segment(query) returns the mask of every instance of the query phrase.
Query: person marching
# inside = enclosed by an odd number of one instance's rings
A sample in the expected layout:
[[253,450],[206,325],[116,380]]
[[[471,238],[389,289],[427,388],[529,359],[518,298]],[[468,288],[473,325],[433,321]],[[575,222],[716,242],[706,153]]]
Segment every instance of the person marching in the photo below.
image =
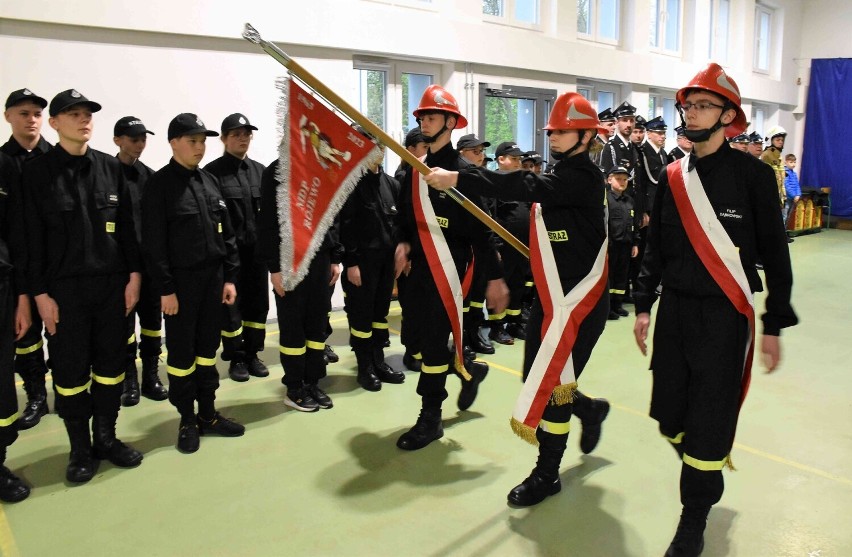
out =
[[199,167],[205,153],[206,138],[218,136],[217,132],[207,129],[203,121],[194,114],[182,112],[169,122],[167,137],[173,153],[170,162],[150,177],[143,191],[143,224],[142,231],[144,252],[154,291],[159,294],[165,322],[170,401],[178,411],[180,419],[176,446],[181,453],[195,453],[200,447],[200,435],[215,434],[227,437],[242,436],[245,430],[243,426],[221,415],[215,408],[215,393],[219,385],[219,375],[215,365],[220,338],[221,304],[234,304],[236,297],[235,283],[239,268],[238,250],[226,205],[217,178]]
[[[23,430],[29,429],[37,425],[42,417],[49,412],[45,377],[48,369],[45,359],[43,333],[44,327],[36,308],[35,302],[32,298],[28,301],[31,309],[32,325],[25,335],[15,341],[15,372],[21,376],[27,397],[27,401],[17,423],[18,429]],[[52,147],[41,134],[43,111],[47,106],[48,101],[25,88],[14,91],[6,98],[4,117],[12,129],[12,134],[8,141],[0,147],[0,151],[10,157],[15,173],[19,176],[26,161],[37,157],[49,151]]]
[[[388,316],[394,280],[394,255],[398,240],[397,210],[399,194],[399,183],[383,171],[379,161],[370,166],[346,201],[340,213],[340,238],[344,249],[343,260],[342,288],[345,294],[345,308],[350,330],[349,341],[357,359],[357,382],[367,391],[379,391],[383,383],[402,384],[406,376],[385,363],[384,346],[389,339]],[[356,130],[372,140],[372,136],[359,126],[355,126]]]
[[[69,482],[82,483],[91,480],[96,470],[95,458],[108,460],[118,467],[135,467],[142,463],[143,454],[116,439],[116,424],[119,412],[126,357],[126,319],[138,300],[141,277],[141,259],[135,234],[131,202],[118,160],[88,146],[93,127],[92,114],[102,107],[73,88],[56,94],[49,106],[50,124],[60,137],[57,146],[45,154],[25,163],[22,176],[28,245],[27,260],[28,284],[48,333],[49,349],[55,357],[52,363],[56,410],[64,421],[71,447],[66,477]],[[92,437],[88,430],[91,417]]]
[[792,272],[785,234],[778,215],[777,189],[771,169],[751,156],[731,149],[725,138],[742,132],[747,124],[737,83],[718,65],[712,62],[676,93],[687,138],[695,144],[690,156],[672,163],[660,177],[658,193],[652,215],[645,258],[636,293],[635,340],[644,355],[651,314],[658,285],[663,285],[653,339],[651,417],[658,421],[661,434],[668,440],[682,462],[680,480],[681,518],[666,556],[698,556],[704,547],[703,533],[710,508],[720,500],[724,487],[722,468],[731,465],[730,455],[741,405],[748,389],[755,336],[754,292],[764,289],[754,264],[757,256],[763,260],[768,290],[760,349],[769,373],[780,365],[780,331],[799,322],[790,304]]
[[205,166],[205,170],[218,178],[237,242],[240,265],[235,285],[237,292],[236,304],[223,304],[222,359],[230,362],[229,375],[232,380],[240,382],[248,381],[250,377],[268,377],[269,371],[256,354],[263,352],[269,303],[267,287],[268,274],[265,267],[255,259],[255,248],[257,241],[257,219],[260,211],[261,181],[264,166],[248,157],[247,153],[256,129],[243,114],[235,113],[225,118],[221,125],[221,138],[225,151],[223,155]]
[[[577,382],[605,325],[609,309],[607,290],[607,243],[606,192],[602,174],[589,157],[588,148],[601,124],[589,102],[577,93],[569,92],[557,97],[546,125],[554,167],[553,172],[539,176],[530,172],[502,174],[474,167],[453,171],[436,168],[426,179],[433,188],[444,190],[454,186],[479,194],[533,202],[530,236],[530,257],[537,293],[530,316],[528,337],[525,344],[523,372],[524,386],[513,414],[512,427],[519,436],[539,446],[538,461],[531,474],[508,494],[509,503],[519,506],[531,506],[560,491],[559,467],[568,439],[571,414],[576,413],[590,433],[600,434],[600,426],[610,407],[605,401],[588,398],[577,391]],[[596,439],[580,439],[583,452],[593,450]]]
[[[414,426],[398,438],[397,446],[404,450],[417,450],[442,437],[441,406],[447,396],[446,381],[451,369],[463,376],[458,403],[460,410],[468,409],[475,400],[479,385],[487,373],[486,365],[475,361],[462,361],[458,348],[461,343],[460,302],[462,278],[480,264],[486,269],[486,299],[488,307],[499,313],[506,307],[508,293],[495,252],[490,241],[490,232],[468,212],[445,194],[430,189],[410,168],[403,181],[400,201],[401,213],[401,242],[396,251],[395,266],[397,275],[410,263],[409,288],[417,294],[405,308],[405,318],[412,326],[412,341],[422,356],[421,373],[418,379],[417,393],[421,398],[421,412]],[[413,113],[429,146],[424,163],[430,167],[440,166],[455,169],[469,165],[452,146],[450,130],[467,127],[467,121],[461,113],[454,97],[439,85],[431,85],[424,91],[418,107]],[[446,347],[451,330],[456,348],[453,354]],[[454,265],[445,267],[437,261],[452,259]],[[482,200],[476,196],[470,199],[482,207]],[[472,255],[475,261],[474,268],[470,268]]]
[[[150,275],[143,269],[140,290],[140,300],[128,316],[127,329],[128,333],[127,357],[121,404],[126,407],[137,405],[141,396],[136,362],[137,346],[142,360],[142,381],[141,394],[154,401],[161,401],[168,398],[168,391],[162,384],[158,375],[159,357],[161,353],[162,318],[159,295],[152,291]],[[137,117],[127,116],[118,120],[115,125],[113,141],[120,150],[116,156],[121,163],[121,168],[132,204],[136,237],[141,246],[142,239],[141,200],[145,183],[154,171],[139,160],[147,144],[147,135],[153,135]],[[141,341],[137,343],[136,334],[136,319],[137,313],[139,317]]]
[[639,250],[637,245],[638,237],[635,226],[634,209],[634,203],[632,197],[626,192],[629,173],[625,167],[616,166],[610,169],[607,178],[608,189],[607,194],[608,216],[608,249],[610,278],[610,308],[608,320],[617,320],[630,314],[622,306],[626,290],[631,259],[637,257]]
[[5,466],[7,449],[18,438],[18,410],[14,375],[15,341],[23,337],[31,326],[31,310],[26,288],[25,268],[25,239],[23,227],[23,213],[19,185],[19,176],[13,160],[4,153],[0,152],[0,501],[9,503],[22,501],[30,495],[30,488]]

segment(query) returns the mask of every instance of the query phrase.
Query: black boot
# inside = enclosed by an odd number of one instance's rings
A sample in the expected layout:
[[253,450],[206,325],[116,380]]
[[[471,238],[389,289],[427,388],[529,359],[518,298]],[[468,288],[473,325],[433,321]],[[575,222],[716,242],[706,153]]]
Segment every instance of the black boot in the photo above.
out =
[[6,446],[0,449],[0,500],[9,503],[14,503],[22,501],[28,497],[30,493],[30,488],[24,484],[22,480],[15,475],[4,465],[6,456]]
[[483,354],[494,354],[495,350],[487,336],[482,334],[477,327],[477,330],[469,332],[466,344],[475,352]]
[[96,472],[97,464],[93,457],[89,425],[89,420],[84,418],[64,420],[71,447],[69,462],[66,469],[66,478],[69,482],[82,483],[90,481]]
[[697,557],[702,553],[704,546],[703,534],[706,524],[707,516],[709,512],[709,508],[705,507],[690,507],[684,506],[675,536],[665,554],[665,557]]
[[443,437],[443,430],[440,409],[422,409],[415,425],[408,431],[401,435],[397,442],[397,446],[401,449],[406,450],[418,450],[425,447],[433,441]]
[[479,385],[486,377],[489,370],[487,363],[471,360],[465,361],[465,366],[471,377],[469,381],[462,378],[462,384],[457,403],[460,410],[466,410],[471,407],[477,396]]
[[383,348],[381,347],[373,347],[372,352],[372,361],[376,376],[380,381],[385,383],[400,384],[405,381],[405,376],[403,372],[394,370],[392,367],[385,362]]
[[159,356],[142,357],[142,377],[141,394],[150,400],[159,401],[168,399],[168,391],[162,384],[158,375]]
[[49,409],[47,403],[47,395],[45,381],[46,367],[44,362],[36,362],[33,364],[28,362],[29,366],[28,369],[19,371],[22,377],[24,389],[27,395],[27,401],[21,414],[17,422],[18,430],[24,430],[29,429],[37,425],[42,417],[49,413]]
[[228,373],[232,380],[238,382],[245,382],[249,380],[250,374],[246,362],[244,362],[241,356],[237,358],[235,355],[230,362]]
[[246,359],[248,372],[252,376],[261,378],[269,376],[269,370],[258,357],[256,353],[252,354],[248,354]]
[[507,498],[510,504],[524,507],[536,505],[541,502],[547,497],[561,492],[561,482],[559,476],[559,467],[567,442],[568,434],[553,434],[545,432],[539,428],[536,432],[536,437],[539,442],[539,454],[536,466],[528,477],[520,484],[511,490]]
[[135,361],[127,363],[123,385],[123,391],[120,398],[122,406],[127,407],[138,405],[140,399],[140,395],[138,378],[138,374]]
[[126,445],[116,438],[115,430],[117,417],[99,416],[95,415],[92,422],[93,436],[93,453],[96,458],[108,460],[116,466],[127,468],[138,466],[142,461],[143,457],[142,453]]
[[420,372],[422,367],[422,360],[415,358],[407,349],[403,356],[403,365],[409,370],[415,372]]
[[600,439],[602,426],[602,422],[606,419],[611,405],[604,399],[597,399],[591,398],[578,391],[574,393],[573,408],[573,412],[581,420],[582,426],[582,430],[580,444],[581,451],[585,454],[591,453],[596,447]]
[[330,345],[326,344],[324,348],[323,357],[326,363],[327,364],[332,363],[336,363],[339,361],[339,357]]
[[355,352],[357,363],[357,382],[366,390],[374,392],[381,390],[382,383],[377,376],[373,363],[371,351],[369,349],[357,348]]

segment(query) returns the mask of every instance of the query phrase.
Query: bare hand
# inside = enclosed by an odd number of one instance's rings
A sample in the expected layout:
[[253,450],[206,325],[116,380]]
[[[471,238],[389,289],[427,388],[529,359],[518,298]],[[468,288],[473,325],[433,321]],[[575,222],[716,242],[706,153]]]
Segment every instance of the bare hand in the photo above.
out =
[[508,305],[510,300],[509,290],[503,278],[488,281],[486,291],[486,298],[487,308],[495,313],[500,313],[504,311]]
[[270,273],[270,282],[275,293],[280,297],[284,297],[285,293],[283,282],[283,278],[282,273],[279,272],[275,273]]
[[631,250],[631,258],[635,258],[637,257],[639,252],[638,247],[639,246],[633,246]]
[[28,296],[24,294],[19,296],[15,316],[15,340],[20,340],[32,325],[31,309]]
[[228,305],[232,305],[236,302],[237,292],[234,283],[229,282],[225,282],[223,286],[222,303]]
[[410,270],[410,263],[408,258],[410,251],[410,244],[406,242],[402,242],[397,245],[395,252],[394,258],[395,278],[398,278],[405,270],[407,275]]
[[424,177],[425,180],[430,187],[440,191],[444,191],[453,187],[457,184],[458,178],[458,171],[449,171],[439,168],[431,168],[432,172]]
[[125,288],[125,316],[129,315],[138,302],[139,301],[141,284],[141,273],[137,272],[130,273],[128,282]]
[[328,284],[330,286],[334,285],[338,280],[340,276],[341,272],[341,265],[333,262],[330,266],[330,280]]
[[353,285],[359,288],[362,284],[360,271],[360,267],[356,265],[347,268],[347,280]]
[[161,310],[164,315],[175,315],[178,313],[179,307],[178,299],[175,294],[161,296]]
[[39,294],[35,299],[38,311],[48,333],[52,335],[56,334],[56,325],[59,321],[59,309],[54,299],[47,294]]
[[778,336],[766,335],[765,334],[761,336],[761,345],[760,349],[762,356],[762,361],[765,367],[767,373],[771,373],[776,370],[781,360],[780,338]]
[[645,312],[637,314],[633,332],[637,344],[642,354],[645,356],[647,355],[647,347],[646,343],[650,321],[650,313]]
[[650,216],[648,213],[644,213],[641,221],[640,228],[643,228],[648,226],[650,221]]

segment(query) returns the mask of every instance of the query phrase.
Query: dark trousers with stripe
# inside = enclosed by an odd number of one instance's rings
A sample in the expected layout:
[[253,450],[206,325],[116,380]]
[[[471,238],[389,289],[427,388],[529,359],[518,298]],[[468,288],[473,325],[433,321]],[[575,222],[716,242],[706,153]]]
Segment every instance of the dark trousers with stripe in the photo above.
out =
[[172,271],[179,306],[177,315],[164,315],[166,333],[167,365],[169,384],[169,400],[176,407],[182,418],[191,418],[195,415],[194,404],[197,399],[199,414],[206,418],[212,418],[214,411],[215,393],[219,385],[219,376],[215,366],[216,353],[220,341],[223,283],[223,265],[219,263],[196,269],[176,269]]
[[[158,358],[161,353],[162,337],[162,318],[160,297],[152,290],[150,278],[147,273],[143,273],[142,277],[139,302],[127,317],[128,335],[127,365],[135,363],[137,351],[142,359],[153,358]],[[136,321],[138,315],[140,335],[136,336]]]
[[44,327],[37,310],[35,300],[30,296],[30,303],[32,318],[32,324],[23,337],[15,342],[15,353],[14,370],[24,379],[36,379],[42,384],[47,371],[47,366],[45,362],[45,356],[43,335]]
[[320,250],[316,255],[310,265],[308,275],[291,291],[287,291],[283,297],[276,294],[275,299],[279,322],[279,345],[280,359],[284,373],[282,381],[289,389],[299,389],[305,384],[315,384],[326,375],[326,365],[323,357],[330,304],[328,285],[331,277],[330,270],[331,262],[328,252]]
[[77,277],[56,280],[49,286],[48,293],[58,305],[60,319],[56,326],[56,334],[48,336],[49,350],[56,358],[52,361],[56,411],[64,419],[87,419],[93,415],[117,418],[124,376],[127,340],[124,291],[129,278],[127,274]]
[[510,300],[506,310],[505,323],[520,323],[523,303],[529,289],[527,285],[530,269],[529,260],[510,245],[506,244],[501,252],[505,280],[510,293]]
[[464,307],[465,311],[463,315],[464,331],[469,335],[477,335],[484,320],[485,295],[487,286],[487,277],[483,265],[475,265],[472,279],[469,291],[464,302]]
[[235,284],[237,292],[236,304],[223,306],[222,345],[222,360],[247,361],[263,351],[266,333],[266,324],[269,308],[268,289],[269,291],[268,272],[264,265],[256,260],[254,246],[245,246],[240,249],[240,268]]
[[626,293],[628,284],[628,273],[631,263],[631,258],[632,244],[628,242],[610,242],[608,246],[609,268],[610,301],[611,309],[614,310],[622,306],[622,301]]
[[345,269],[341,278],[345,299],[345,309],[350,329],[350,344],[354,350],[382,348],[389,337],[389,332],[387,319],[393,287],[394,275],[394,249],[384,249],[382,250],[364,250],[361,254],[359,267],[361,278],[361,286],[355,286],[349,281]]
[[8,447],[15,441],[18,435],[18,429],[16,422],[18,415],[18,411],[14,373],[15,348],[14,333],[14,320],[16,305],[16,297],[12,290],[11,281],[8,276],[2,276],[0,280],[0,448]]
[[660,431],[671,443],[683,461],[681,479],[681,501],[685,506],[710,507],[720,500],[724,486],[721,472],[732,447],[738,417],[746,346],[749,339],[747,321],[725,297],[698,298],[664,287],[656,317],[651,368],[654,374],[650,416],[659,422]]

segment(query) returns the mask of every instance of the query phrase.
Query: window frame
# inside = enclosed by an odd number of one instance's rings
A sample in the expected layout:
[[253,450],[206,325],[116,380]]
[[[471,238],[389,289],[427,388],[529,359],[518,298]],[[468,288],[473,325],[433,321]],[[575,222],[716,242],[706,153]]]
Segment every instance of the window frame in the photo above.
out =
[[[650,6],[657,6],[657,15],[655,33],[649,35],[649,50],[654,53],[671,56],[681,56],[683,51],[684,4],[684,0],[676,0],[678,3],[677,47],[674,51],[665,46],[667,37],[666,32],[666,25],[668,21],[668,12],[665,3],[669,0],[651,0]],[[658,44],[654,45],[654,41],[659,34]]]
[[[717,62],[722,65],[727,64],[729,59],[730,45],[730,28],[732,0],[711,0],[711,28],[708,49],[708,58]],[[727,3],[727,21],[723,23],[719,21],[721,8],[723,3]],[[721,55],[718,53],[719,47],[719,37],[724,34],[724,51]]]
[[531,0],[535,2],[536,23],[532,23],[516,19],[514,15],[516,11],[515,9],[517,0],[497,0],[501,3],[502,9],[502,15],[496,15],[488,14],[482,11],[482,17],[484,22],[497,24],[539,31],[543,30],[542,18],[542,0]]
[[[590,14],[589,16],[591,33],[582,32],[577,28],[577,37],[581,40],[614,46],[620,46],[623,34],[622,24],[624,3],[623,0],[615,0],[616,10],[616,38],[602,37],[599,32],[600,22],[600,16],[599,18],[601,0],[588,0]],[[579,0],[575,0],[577,18],[579,18]]]
[[[752,63],[753,71],[762,74],[769,74],[771,70],[773,62],[773,36],[776,11],[771,7],[756,1],[755,5],[754,40],[753,46],[754,54]],[[759,32],[761,24],[761,16],[763,13],[769,17],[766,41],[766,67],[762,68],[759,61],[761,54],[760,49],[762,40]]]

